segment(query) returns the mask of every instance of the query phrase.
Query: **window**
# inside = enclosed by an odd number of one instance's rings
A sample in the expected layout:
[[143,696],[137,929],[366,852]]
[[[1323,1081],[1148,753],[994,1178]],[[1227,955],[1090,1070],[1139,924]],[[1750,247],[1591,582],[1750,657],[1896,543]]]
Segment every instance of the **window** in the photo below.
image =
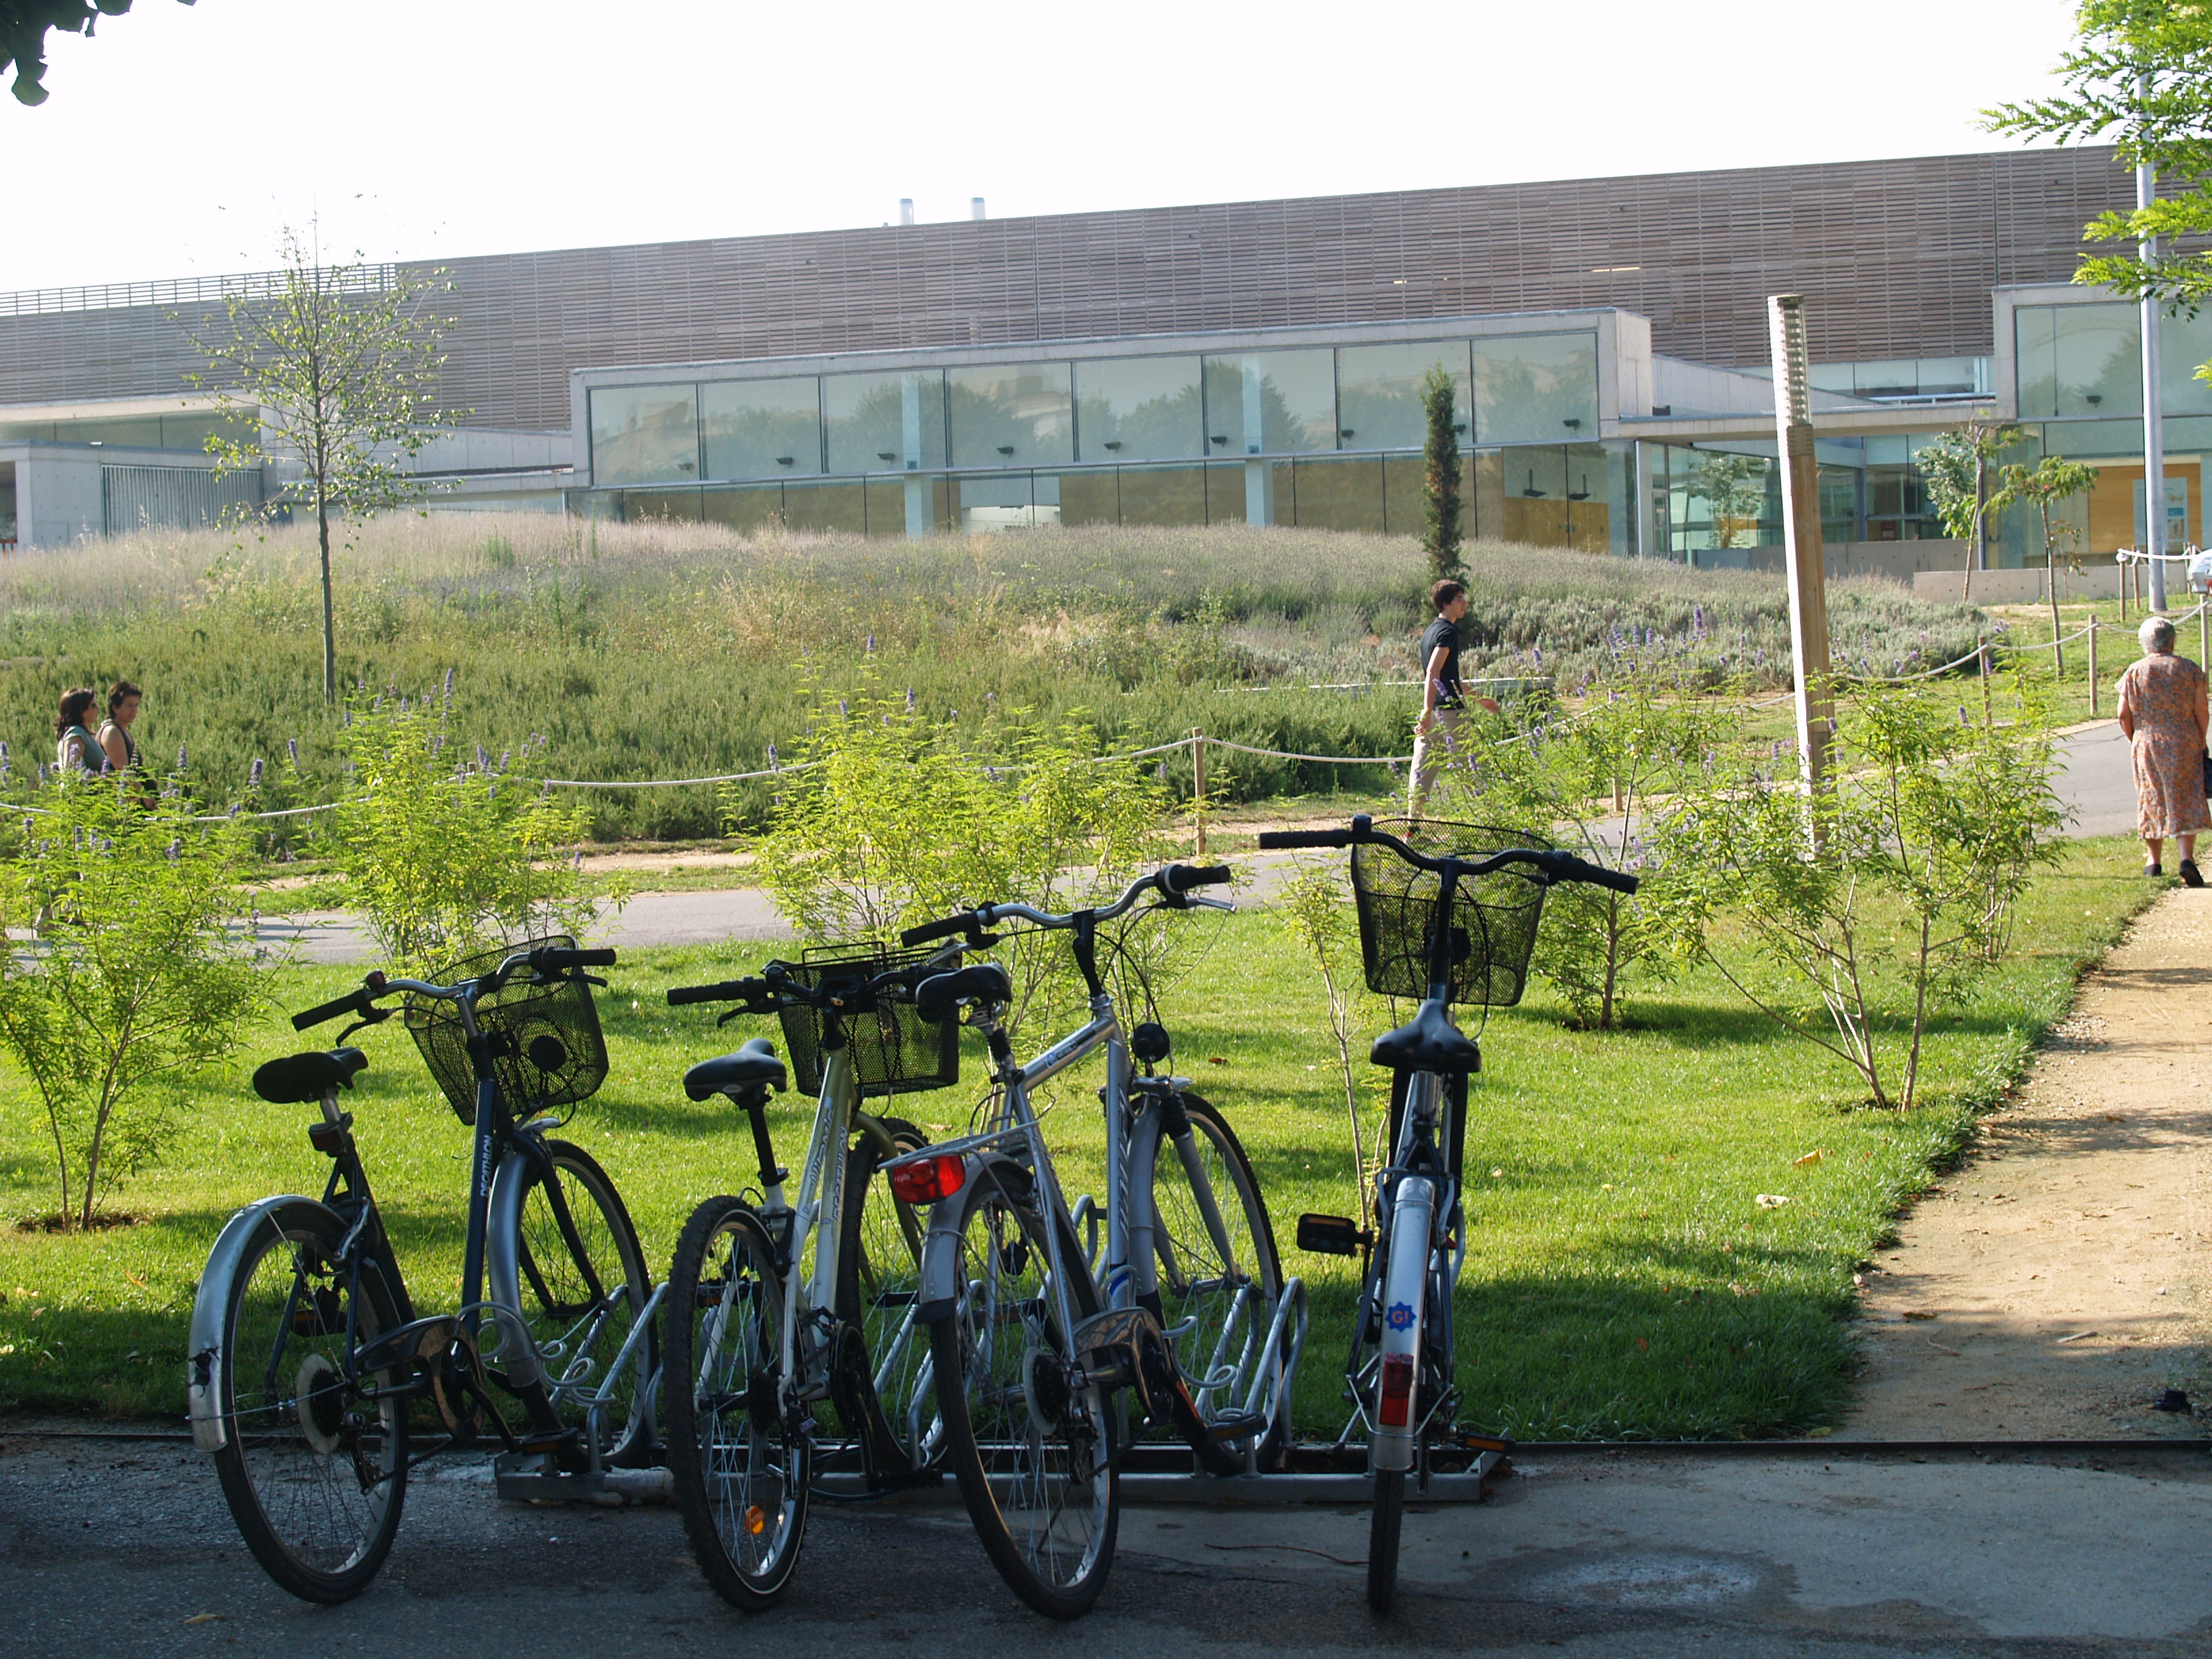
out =
[[1065,465],[1073,461],[1073,416],[1069,363],[1060,362],[975,367],[949,371],[947,385],[953,466],[997,467]]
[[1455,416],[1462,444],[1472,442],[1472,404],[1468,343],[1462,341],[1383,344],[1338,349],[1339,447],[1347,449],[1421,449],[1426,438],[1422,385],[1432,367],[1443,367],[1451,374],[1455,387]]
[[695,386],[681,386],[595,388],[589,396],[593,482],[597,485],[696,480],[698,474],[698,428]]
[[822,403],[826,434],[829,471],[835,474],[915,471],[942,467],[945,457],[944,379],[941,370],[921,370],[900,373],[828,375],[822,380]]
[[1474,441],[1483,444],[1571,441],[1597,436],[1595,337],[1589,333],[1482,339],[1473,342],[1473,376],[1475,411]]
[[819,381],[811,377],[711,383],[701,386],[701,412],[706,478],[718,480],[744,480],[819,474],[823,468]]
[[1206,357],[1204,363],[1206,453],[1215,457],[1326,452],[1337,449],[1334,353],[1323,349]]
[[1074,365],[1083,461],[1124,462],[1194,458],[1205,453],[1200,358],[1191,356],[1083,361]]

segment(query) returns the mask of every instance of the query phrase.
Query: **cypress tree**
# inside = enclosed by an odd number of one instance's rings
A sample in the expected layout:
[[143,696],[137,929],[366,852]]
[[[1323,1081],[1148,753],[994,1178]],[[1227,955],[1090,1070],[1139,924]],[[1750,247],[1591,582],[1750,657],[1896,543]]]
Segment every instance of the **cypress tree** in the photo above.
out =
[[1461,575],[1462,463],[1455,422],[1455,389],[1450,374],[1441,367],[1430,369],[1422,386],[1426,428],[1424,454],[1425,512],[1422,545],[1428,556],[1432,580]]

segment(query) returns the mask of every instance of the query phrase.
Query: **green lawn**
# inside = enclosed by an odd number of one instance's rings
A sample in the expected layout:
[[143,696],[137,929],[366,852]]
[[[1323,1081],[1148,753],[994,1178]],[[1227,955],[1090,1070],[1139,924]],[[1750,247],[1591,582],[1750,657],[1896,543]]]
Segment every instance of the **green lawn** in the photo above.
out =
[[[1832,1423],[1849,1393],[1852,1273],[1899,1208],[1959,1146],[2041,1030],[2066,1011],[2076,975],[2150,895],[2127,845],[2079,842],[2039,883],[2021,921],[2021,949],[1932,1040],[1925,1105],[1905,1115],[1863,1109],[1850,1075],[1739,1010],[1706,976],[1678,981],[1636,1006],[1637,1030],[1607,1036],[1570,1031],[1547,989],[1490,1019],[1468,1139],[1473,1234],[1458,1317],[1468,1421],[1531,1437],[1771,1437]],[[0,1408],[163,1417],[182,1412],[183,1336],[199,1263],[230,1209],[270,1190],[319,1190],[325,1165],[306,1145],[307,1110],[263,1106],[244,1087],[252,1065],[293,1045],[276,1019],[192,1103],[169,1156],[115,1200],[141,1220],[87,1237],[0,1230]],[[1227,1111],[1257,1163],[1290,1267],[1314,1286],[1314,1325],[1297,1406],[1303,1431],[1333,1435],[1350,1292],[1346,1262],[1297,1256],[1289,1243],[1301,1209],[1350,1213],[1355,1203],[1341,1097],[1317,984],[1270,914],[1194,918],[1211,944],[1164,1006],[1182,1069]],[[656,1262],[665,1263],[683,1217],[699,1197],[741,1186],[748,1160],[726,1109],[689,1104],[674,1085],[684,1065],[735,1043],[739,1026],[718,1037],[709,1012],[665,1008],[665,987],[751,969],[768,951],[737,945],[630,954],[602,1003],[614,1060],[610,1082],[567,1129],[616,1175]],[[369,1035],[373,1068],[354,1107],[371,1172],[419,1300],[430,1307],[457,1287],[466,1138],[398,1030]],[[35,1097],[13,1073],[0,1074],[0,1214],[9,1221],[54,1208]],[[1092,1179],[1101,1130],[1088,1079],[1060,1088],[1052,1120],[1073,1186]],[[345,970],[289,969],[275,976],[277,1002],[295,1008],[342,990]],[[900,1109],[939,1129],[963,1122],[975,1091],[907,1097]],[[799,1107],[785,1103],[779,1142],[794,1157],[803,1129]]]

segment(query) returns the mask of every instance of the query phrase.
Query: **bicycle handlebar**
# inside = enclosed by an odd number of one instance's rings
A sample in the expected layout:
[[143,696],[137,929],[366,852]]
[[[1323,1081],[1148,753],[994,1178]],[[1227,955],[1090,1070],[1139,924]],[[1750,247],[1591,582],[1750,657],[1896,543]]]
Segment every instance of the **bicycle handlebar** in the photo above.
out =
[[767,981],[757,977],[748,977],[708,984],[671,988],[665,995],[670,1006],[714,1001],[750,1001],[768,993]]
[[296,1014],[291,1018],[295,1030],[302,1031],[349,1014],[366,1018],[374,1012],[373,992],[365,987],[350,994]]
[[1316,831],[1268,831],[1259,836],[1259,847],[1268,850],[1310,848],[1341,848],[1360,844],[1384,846],[1416,868],[1438,874],[1453,866],[1462,877],[1480,877],[1514,862],[1534,866],[1550,882],[1582,882],[1628,895],[1638,892],[1640,884],[1637,876],[1595,865],[1565,851],[1510,848],[1481,858],[1437,857],[1419,854],[1399,837],[1373,828],[1370,818],[1359,815],[1348,829]]
[[[1170,865],[1136,878],[1112,904],[1087,912],[1096,921],[1113,921],[1128,911],[1146,891],[1158,893],[1166,907],[1186,908],[1195,903],[1225,908],[1231,907],[1211,901],[1194,901],[1188,896],[1194,888],[1231,881],[1233,873],[1230,867]],[[972,910],[902,930],[901,943],[912,946],[956,935],[966,935],[973,945],[981,945],[983,931],[1006,919],[1024,920],[1046,930],[1072,927],[1083,911],[1058,914],[1046,913],[1023,903],[1004,902],[981,906]]]
[[498,988],[518,967],[527,966],[535,975],[548,976],[586,967],[614,965],[618,953],[613,947],[580,948],[547,945],[508,956],[492,973],[444,988],[413,979],[388,979],[380,970],[369,975],[358,990],[293,1016],[295,1030],[303,1030],[349,1015],[374,1024],[388,1016],[389,1011],[377,1009],[378,1000],[398,992],[452,999],[470,989]]

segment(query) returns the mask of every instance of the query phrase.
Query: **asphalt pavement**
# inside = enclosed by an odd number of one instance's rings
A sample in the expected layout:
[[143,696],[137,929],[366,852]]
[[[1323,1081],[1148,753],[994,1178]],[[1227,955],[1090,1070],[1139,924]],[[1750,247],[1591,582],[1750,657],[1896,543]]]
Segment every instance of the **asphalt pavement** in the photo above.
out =
[[[733,889],[636,894],[620,910],[603,914],[592,942],[633,948],[789,938],[792,929],[761,889]],[[2136,819],[2128,743],[2108,720],[2062,736],[2057,789],[2070,816],[2066,834],[2083,837],[2132,833]],[[272,941],[290,945],[304,961],[330,964],[370,961],[376,956],[374,942],[356,915],[341,910],[263,919],[260,932]],[[1234,895],[1242,902],[1264,903],[1272,896],[1288,855],[1249,853],[1233,860],[1240,878]]]

